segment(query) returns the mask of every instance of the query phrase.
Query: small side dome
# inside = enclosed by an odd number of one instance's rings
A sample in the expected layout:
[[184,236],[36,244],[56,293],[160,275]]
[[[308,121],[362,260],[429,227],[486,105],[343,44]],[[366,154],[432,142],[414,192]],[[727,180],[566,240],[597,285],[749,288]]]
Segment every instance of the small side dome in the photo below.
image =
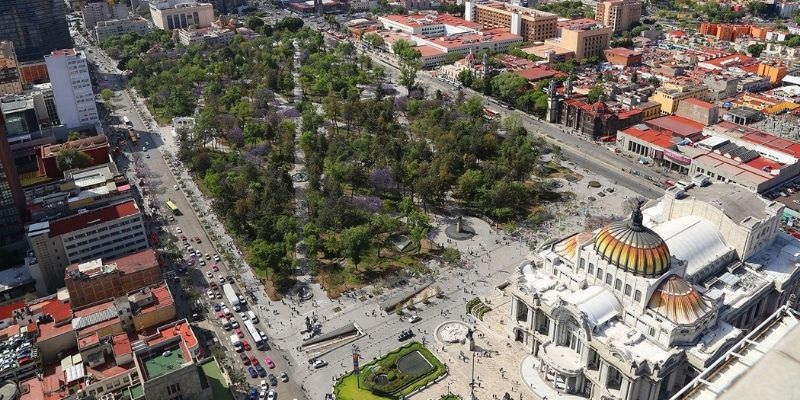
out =
[[688,282],[683,278],[673,274],[663,281],[653,293],[648,303],[648,307],[677,325],[687,325],[692,324],[712,310],[712,305]]

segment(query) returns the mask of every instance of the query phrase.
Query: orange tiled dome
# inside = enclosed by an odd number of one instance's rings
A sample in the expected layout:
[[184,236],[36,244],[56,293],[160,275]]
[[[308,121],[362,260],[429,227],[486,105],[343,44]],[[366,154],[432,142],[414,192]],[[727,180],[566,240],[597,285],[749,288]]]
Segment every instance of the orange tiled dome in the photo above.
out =
[[643,277],[658,277],[670,269],[670,253],[666,243],[659,235],[642,225],[642,214],[638,208],[632,212],[631,220],[613,223],[601,229],[595,237],[594,249],[604,260],[617,267]]
[[691,284],[684,279],[676,275],[672,275],[663,281],[653,293],[648,303],[648,307],[676,324],[681,325],[691,324],[709,312],[712,307]]

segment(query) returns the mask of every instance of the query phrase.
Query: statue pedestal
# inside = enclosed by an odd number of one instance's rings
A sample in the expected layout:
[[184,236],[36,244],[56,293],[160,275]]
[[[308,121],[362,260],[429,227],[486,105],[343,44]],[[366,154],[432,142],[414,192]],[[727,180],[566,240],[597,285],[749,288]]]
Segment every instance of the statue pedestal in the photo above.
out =
[[465,345],[468,351],[474,351],[475,344],[473,339],[470,337],[469,337],[465,339]]
[[548,106],[546,118],[547,122],[552,123],[557,123],[558,117],[558,113],[559,101],[558,97],[552,96],[548,98]]

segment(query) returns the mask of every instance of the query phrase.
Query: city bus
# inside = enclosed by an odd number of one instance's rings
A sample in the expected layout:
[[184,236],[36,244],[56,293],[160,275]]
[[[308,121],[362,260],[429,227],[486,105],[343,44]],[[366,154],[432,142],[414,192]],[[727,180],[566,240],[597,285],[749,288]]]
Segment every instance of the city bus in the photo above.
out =
[[177,206],[170,200],[169,199],[166,203],[167,206],[171,212],[175,215],[180,215],[181,213]]
[[258,330],[256,328],[254,324],[251,320],[245,320],[244,325],[246,329],[252,338],[254,342],[255,347],[258,349],[263,349],[265,346],[265,342]]

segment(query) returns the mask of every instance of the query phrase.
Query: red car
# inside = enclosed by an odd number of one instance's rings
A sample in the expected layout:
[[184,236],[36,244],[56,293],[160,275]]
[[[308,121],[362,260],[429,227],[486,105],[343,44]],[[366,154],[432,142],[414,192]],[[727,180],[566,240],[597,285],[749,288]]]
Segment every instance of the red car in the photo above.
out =
[[235,331],[236,333],[239,337],[240,338],[244,338],[244,335],[240,328],[237,328]]
[[215,272],[218,272],[219,270],[219,268],[217,264],[213,264],[212,266],[212,270]]
[[217,317],[221,320],[226,318],[223,312],[221,311],[217,313]]
[[187,237],[184,235],[182,234],[178,237],[180,237],[180,240],[185,241],[187,240]]
[[253,366],[258,365],[259,365],[259,363],[258,359],[254,356],[250,356],[250,360]]
[[250,365],[251,363],[251,361],[249,357],[244,353],[240,353],[240,358],[244,365]]
[[276,368],[275,367],[275,365],[273,361],[269,358],[265,358],[265,362],[270,369]]
[[244,349],[247,351],[251,350],[251,347],[248,341],[244,340],[241,341],[241,342]]
[[214,288],[218,287],[217,286],[217,283],[214,281],[210,281],[209,283],[209,287]]
[[194,237],[193,241],[194,240],[196,243],[200,244],[198,243],[202,243],[201,239],[198,237]]

